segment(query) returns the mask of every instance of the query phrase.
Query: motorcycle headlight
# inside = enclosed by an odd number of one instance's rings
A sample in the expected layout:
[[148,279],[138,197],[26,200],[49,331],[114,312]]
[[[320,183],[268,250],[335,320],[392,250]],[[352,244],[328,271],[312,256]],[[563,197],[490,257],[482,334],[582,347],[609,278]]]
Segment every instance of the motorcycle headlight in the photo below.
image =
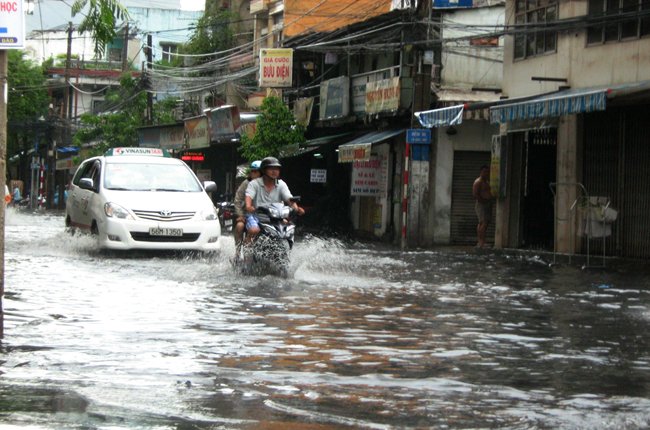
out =
[[105,215],[112,218],[124,219],[128,219],[132,220],[134,219],[130,212],[121,206],[111,202],[107,202],[104,206]]
[[208,221],[217,220],[218,218],[218,214],[217,210],[213,205],[211,209],[206,209],[201,212],[201,218],[204,220]]

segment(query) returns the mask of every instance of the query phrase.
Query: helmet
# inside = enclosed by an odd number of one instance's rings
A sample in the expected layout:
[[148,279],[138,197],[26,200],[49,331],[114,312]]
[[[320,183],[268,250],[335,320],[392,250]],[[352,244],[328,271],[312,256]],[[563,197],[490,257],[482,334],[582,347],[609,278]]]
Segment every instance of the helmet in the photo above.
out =
[[256,161],[251,162],[249,169],[251,171],[256,170],[260,170],[261,165],[261,161],[259,160],[254,160]]
[[261,164],[260,169],[263,170],[268,167],[281,167],[281,165],[278,159],[274,157],[265,157],[261,162]]

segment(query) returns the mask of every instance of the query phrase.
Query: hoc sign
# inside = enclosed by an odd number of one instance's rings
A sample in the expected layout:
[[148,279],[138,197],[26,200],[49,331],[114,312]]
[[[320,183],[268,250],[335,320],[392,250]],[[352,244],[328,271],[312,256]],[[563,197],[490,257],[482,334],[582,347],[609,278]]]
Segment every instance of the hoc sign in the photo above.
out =
[[0,49],[20,49],[24,48],[25,33],[25,29],[23,7],[23,0],[0,0]]

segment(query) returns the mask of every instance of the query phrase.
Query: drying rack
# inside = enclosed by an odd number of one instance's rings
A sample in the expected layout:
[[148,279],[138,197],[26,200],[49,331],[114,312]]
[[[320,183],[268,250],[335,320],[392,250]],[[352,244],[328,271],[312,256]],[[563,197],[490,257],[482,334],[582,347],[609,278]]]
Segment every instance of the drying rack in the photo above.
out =
[[[574,231],[576,223],[577,211],[581,204],[587,206],[587,212],[584,229],[586,237],[586,264],[582,268],[604,268],[606,259],[606,235],[602,234],[602,260],[601,265],[592,265],[590,245],[592,238],[592,211],[590,206],[592,203],[592,198],[583,184],[578,182],[557,182],[548,184],[554,197],[554,232],[557,231],[558,222],[568,222],[569,226],[569,234],[571,242],[570,250],[575,250],[576,235]],[[576,198],[566,213],[562,214],[558,214],[556,198],[557,190],[562,187],[573,188],[577,188],[578,192]],[[553,264],[555,265],[557,261],[557,242],[554,237]],[[572,261],[573,253],[568,255],[570,265]],[[609,208],[610,202],[609,199],[603,209]],[[602,220],[604,231],[605,223],[604,217]]]

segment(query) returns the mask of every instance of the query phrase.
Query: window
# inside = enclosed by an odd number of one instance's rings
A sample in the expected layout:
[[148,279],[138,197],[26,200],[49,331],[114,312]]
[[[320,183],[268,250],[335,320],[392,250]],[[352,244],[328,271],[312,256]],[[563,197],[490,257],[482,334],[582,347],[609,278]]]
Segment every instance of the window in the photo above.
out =
[[169,44],[161,43],[162,56],[162,60],[168,62],[172,62],[174,55],[172,54],[177,54],[178,50],[178,46],[175,44]]
[[122,48],[109,48],[108,51],[108,61],[113,62],[120,62],[122,59]]
[[284,22],[283,19],[284,17],[282,13],[278,13],[273,15],[272,16],[273,48],[278,48],[282,47],[283,33]]
[[515,0],[515,23],[519,31],[515,36],[515,59],[521,59],[556,51],[557,36],[557,32],[553,30],[545,30],[546,25],[555,22],[558,18],[558,7],[557,0]]
[[642,0],[589,0],[588,18],[595,23],[589,26],[587,36],[587,44],[595,44],[613,42],[650,35],[650,17],[638,17],[639,13],[645,12],[650,10],[650,2]]

